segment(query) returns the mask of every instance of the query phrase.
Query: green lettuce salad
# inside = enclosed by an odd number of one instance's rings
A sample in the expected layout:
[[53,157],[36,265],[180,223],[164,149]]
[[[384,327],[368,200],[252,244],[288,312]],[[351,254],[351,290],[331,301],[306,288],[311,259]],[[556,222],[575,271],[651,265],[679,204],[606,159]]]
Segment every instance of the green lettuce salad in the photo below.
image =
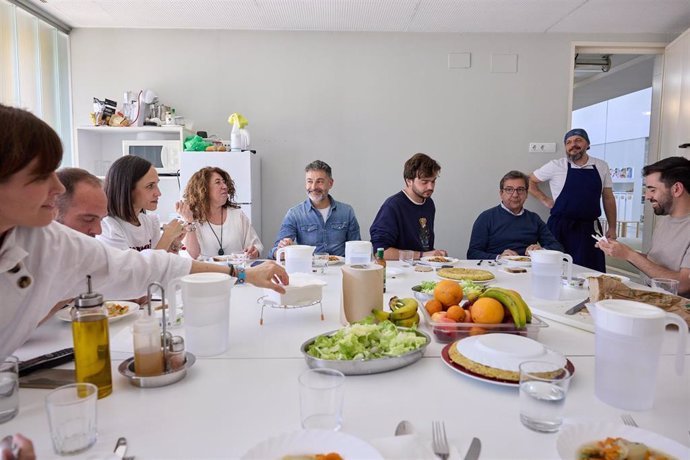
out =
[[308,354],[319,359],[332,360],[367,360],[385,357],[396,357],[417,349],[425,345],[427,341],[426,337],[418,335],[414,330],[400,330],[391,321],[384,321],[378,324],[366,323],[356,323],[341,329],[331,336],[322,335],[317,337],[307,350]]

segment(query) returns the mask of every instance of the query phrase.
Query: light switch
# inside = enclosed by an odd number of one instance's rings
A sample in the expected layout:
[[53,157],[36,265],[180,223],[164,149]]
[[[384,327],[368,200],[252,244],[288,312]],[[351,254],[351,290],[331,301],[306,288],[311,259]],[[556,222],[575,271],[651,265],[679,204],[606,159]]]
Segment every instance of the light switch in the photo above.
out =
[[556,143],[530,143],[528,149],[529,152],[534,153],[556,153]]

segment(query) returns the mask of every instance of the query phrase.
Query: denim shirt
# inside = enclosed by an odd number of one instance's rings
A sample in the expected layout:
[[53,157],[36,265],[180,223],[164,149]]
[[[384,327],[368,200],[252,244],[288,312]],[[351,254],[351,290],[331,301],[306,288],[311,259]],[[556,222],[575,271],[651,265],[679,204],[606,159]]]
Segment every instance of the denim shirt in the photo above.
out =
[[278,243],[284,238],[291,238],[296,244],[316,246],[315,252],[326,252],[332,255],[345,256],[345,241],[360,240],[360,228],[353,209],[350,205],[335,200],[329,195],[331,206],[325,223],[320,211],[313,207],[309,198],[303,202],[289,209],[284,219],[273,247],[268,256],[274,258]]

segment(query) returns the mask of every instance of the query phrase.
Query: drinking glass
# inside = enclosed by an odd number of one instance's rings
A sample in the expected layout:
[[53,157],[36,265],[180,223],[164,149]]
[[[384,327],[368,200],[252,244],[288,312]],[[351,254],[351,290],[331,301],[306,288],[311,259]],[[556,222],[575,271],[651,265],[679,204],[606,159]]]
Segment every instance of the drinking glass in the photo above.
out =
[[679,281],[673,279],[661,278],[653,278],[651,281],[651,287],[661,290],[674,295],[678,294]]
[[325,368],[318,368],[305,371],[299,377],[299,386],[301,421],[302,429],[317,429],[338,431],[341,427],[345,377],[343,373],[337,370]]
[[539,432],[553,432],[558,431],[562,423],[566,395],[572,374],[565,368],[553,363],[541,361],[529,361],[519,364],[520,378],[519,396],[520,400],[520,420],[526,427]]
[[57,455],[70,455],[82,452],[90,448],[97,441],[97,428],[96,405],[98,389],[93,383],[77,383],[59,387],[46,396],[45,403],[54,450]]
[[234,265],[244,268],[246,265],[247,260],[248,262],[248,257],[246,253],[242,252],[238,252],[236,253],[232,253],[230,256],[230,262]]
[[399,250],[399,261],[403,263],[404,264],[413,265],[414,259],[414,251],[410,250]]
[[313,256],[313,260],[312,264],[318,273],[323,274],[328,265],[329,257],[329,253],[315,253]]
[[15,356],[9,356],[0,362],[0,423],[6,422],[14,418],[18,412],[19,408],[18,377],[18,358]]

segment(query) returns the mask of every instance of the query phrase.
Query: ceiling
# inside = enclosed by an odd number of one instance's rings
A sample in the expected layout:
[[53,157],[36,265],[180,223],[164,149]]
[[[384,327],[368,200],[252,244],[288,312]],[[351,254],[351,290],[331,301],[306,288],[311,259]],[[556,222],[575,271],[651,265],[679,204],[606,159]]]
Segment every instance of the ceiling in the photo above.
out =
[[690,0],[20,0],[31,4],[53,16],[72,28],[137,28],[305,31],[496,33],[644,33],[677,35],[690,27]]

